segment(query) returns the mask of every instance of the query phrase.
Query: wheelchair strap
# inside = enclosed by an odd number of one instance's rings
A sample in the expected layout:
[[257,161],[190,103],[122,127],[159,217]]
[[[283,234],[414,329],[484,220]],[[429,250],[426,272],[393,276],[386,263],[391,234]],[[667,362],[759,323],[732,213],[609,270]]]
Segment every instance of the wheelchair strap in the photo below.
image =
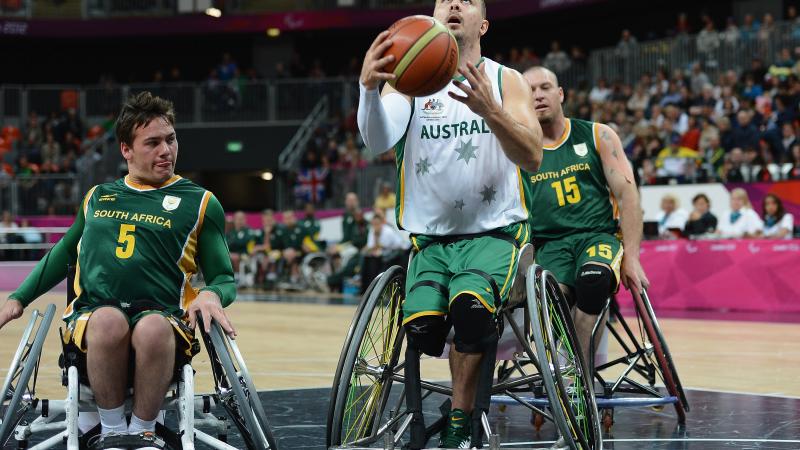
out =
[[409,294],[419,287],[426,286],[433,288],[442,294],[446,300],[449,296],[448,288],[441,284],[431,280],[421,280],[414,284],[409,291]]
[[480,276],[484,278],[488,282],[492,289],[493,294],[497,307],[499,307],[501,302],[500,290],[495,280],[487,273],[478,269],[466,269],[465,272],[472,273]]

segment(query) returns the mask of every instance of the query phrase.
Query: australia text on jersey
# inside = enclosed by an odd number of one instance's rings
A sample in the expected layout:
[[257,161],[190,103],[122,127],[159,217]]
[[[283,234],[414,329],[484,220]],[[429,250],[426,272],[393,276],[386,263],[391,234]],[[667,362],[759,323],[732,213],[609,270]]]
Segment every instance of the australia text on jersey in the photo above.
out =
[[476,134],[490,134],[491,132],[483,119],[479,123],[477,120],[463,121],[456,123],[441,125],[422,125],[420,139],[447,139]]
[[131,217],[131,213],[127,211],[113,210],[94,210],[94,218],[107,218],[123,220],[129,220],[133,222],[150,223],[162,226],[165,228],[171,228],[171,219],[149,214],[139,213],[134,213]]
[[587,171],[591,170],[589,163],[579,163],[568,166],[563,169],[559,171],[549,171],[532,175],[530,177],[531,182],[534,183],[541,181],[563,177],[570,173],[574,172],[583,171]]

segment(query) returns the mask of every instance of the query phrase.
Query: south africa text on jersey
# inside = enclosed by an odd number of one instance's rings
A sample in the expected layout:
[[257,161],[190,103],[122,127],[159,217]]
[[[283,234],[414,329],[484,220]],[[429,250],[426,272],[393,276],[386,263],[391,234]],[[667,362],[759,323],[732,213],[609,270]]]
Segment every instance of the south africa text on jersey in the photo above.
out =
[[563,177],[571,173],[581,171],[587,171],[591,170],[589,163],[579,163],[568,166],[564,168],[559,171],[550,171],[538,173],[530,176],[531,183],[535,183],[541,181]]
[[484,120],[479,121],[475,120],[468,121],[464,121],[456,123],[441,125],[423,125],[421,129],[421,135],[420,139],[447,139],[476,134],[490,134],[491,132]]
[[149,223],[159,225],[171,229],[171,219],[155,215],[140,213],[131,213],[127,211],[113,210],[95,210],[93,216],[96,218],[107,218],[123,220],[134,222]]

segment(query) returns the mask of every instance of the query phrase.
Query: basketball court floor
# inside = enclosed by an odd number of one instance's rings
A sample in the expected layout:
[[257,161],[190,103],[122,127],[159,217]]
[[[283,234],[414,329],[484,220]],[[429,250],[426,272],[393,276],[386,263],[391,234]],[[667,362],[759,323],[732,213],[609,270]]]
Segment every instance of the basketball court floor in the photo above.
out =
[[[678,427],[674,410],[670,405],[660,411],[649,408],[616,408],[615,423],[605,438],[605,449],[800,449],[800,316],[778,316],[730,314],[682,314],[680,318],[657,312],[691,405],[685,427]],[[341,299],[323,299],[311,296],[245,294],[227,310],[239,334],[237,340],[260,394],[281,450],[325,448],[325,427],[330,387],[344,338],[356,306],[343,304]],[[547,448],[556,437],[552,424],[545,424],[538,434],[530,422],[530,413],[522,407],[509,407],[501,411],[494,405],[489,417],[494,431],[500,434],[502,448]],[[37,387],[39,398],[64,398],[57,360],[60,350],[58,329],[61,321],[54,320],[43,352]],[[0,331],[0,376],[4,374],[28,317],[27,310],[24,316]],[[209,392],[211,387],[205,352],[195,358],[196,392]],[[442,380],[449,378],[446,361],[433,360],[423,366],[423,375]],[[50,302],[62,308],[65,296],[56,293],[46,295],[29,307],[43,309]],[[433,418],[438,412],[439,400],[432,398],[424,406],[427,416]],[[231,446],[242,446],[237,436],[230,436]]]

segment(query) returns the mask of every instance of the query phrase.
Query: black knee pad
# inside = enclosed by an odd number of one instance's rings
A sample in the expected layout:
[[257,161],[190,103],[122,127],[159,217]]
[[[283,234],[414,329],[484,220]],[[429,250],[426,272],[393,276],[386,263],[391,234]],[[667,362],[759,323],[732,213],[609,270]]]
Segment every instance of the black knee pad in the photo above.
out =
[[449,316],[455,331],[454,343],[456,350],[462,353],[483,353],[487,345],[497,341],[498,337],[497,327],[493,316],[477,298],[468,294],[461,294],[451,302]]
[[614,275],[608,267],[595,264],[585,264],[580,269],[576,281],[576,286],[577,308],[587,314],[593,315],[597,315],[601,313],[610,294],[614,279]]
[[430,356],[437,357],[443,353],[445,343],[449,329],[449,325],[443,316],[422,316],[414,319],[404,325],[409,344],[421,352]]

